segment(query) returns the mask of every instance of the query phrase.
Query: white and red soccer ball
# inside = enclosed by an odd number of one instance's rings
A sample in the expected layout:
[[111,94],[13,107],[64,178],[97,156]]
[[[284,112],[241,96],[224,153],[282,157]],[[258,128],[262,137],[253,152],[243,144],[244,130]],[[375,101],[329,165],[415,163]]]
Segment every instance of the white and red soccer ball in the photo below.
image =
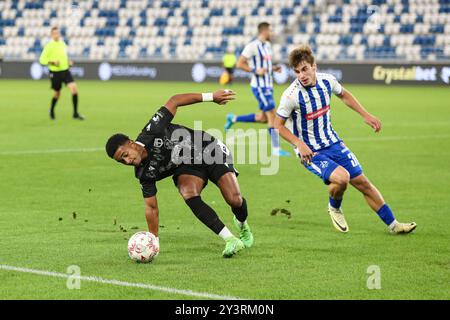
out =
[[149,232],[136,232],[129,240],[128,243],[128,253],[130,258],[135,261],[144,263],[151,262],[159,253],[159,241],[155,235]]

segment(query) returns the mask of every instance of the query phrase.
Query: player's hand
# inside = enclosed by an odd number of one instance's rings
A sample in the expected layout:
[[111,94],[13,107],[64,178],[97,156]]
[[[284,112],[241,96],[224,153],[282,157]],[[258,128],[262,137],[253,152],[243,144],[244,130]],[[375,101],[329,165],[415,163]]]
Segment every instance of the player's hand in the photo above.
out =
[[75,64],[74,63],[71,59],[69,62],[69,66],[71,67]]
[[220,89],[222,90],[217,90],[217,91],[213,93],[213,101],[218,104],[221,105],[223,105],[229,102],[230,101],[235,99],[235,97],[236,93],[234,91],[227,89]]
[[300,158],[302,163],[309,166],[311,164],[312,158],[315,154],[305,143],[301,142],[296,145],[296,146],[300,154]]
[[365,116],[364,119],[365,123],[372,127],[376,133],[380,131],[381,129],[381,121],[377,118],[369,114],[370,115]]
[[255,73],[256,73],[256,75],[262,76],[267,72],[266,68],[258,68]]

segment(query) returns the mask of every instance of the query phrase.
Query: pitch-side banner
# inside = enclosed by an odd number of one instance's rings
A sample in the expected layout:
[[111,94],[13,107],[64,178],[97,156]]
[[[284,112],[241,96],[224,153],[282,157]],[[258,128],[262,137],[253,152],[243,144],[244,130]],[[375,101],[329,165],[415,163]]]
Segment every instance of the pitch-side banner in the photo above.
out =
[[[144,62],[101,61],[99,62],[80,62],[71,67],[71,72],[75,79],[82,79],[108,81],[119,80],[139,80],[150,81],[154,80],[169,81],[217,82],[224,71],[220,64],[198,62],[194,63]],[[450,64],[353,64],[344,63],[340,64],[318,64],[318,71],[332,74],[340,81],[344,83],[395,85],[441,85],[445,86],[450,84]],[[23,79],[38,80],[48,78],[48,69],[37,62],[0,62],[0,79]],[[279,84],[286,84],[295,79],[295,74],[285,64],[281,64],[281,72],[274,73],[274,81]],[[234,70],[234,82],[248,82],[251,76],[250,74],[240,70]]]

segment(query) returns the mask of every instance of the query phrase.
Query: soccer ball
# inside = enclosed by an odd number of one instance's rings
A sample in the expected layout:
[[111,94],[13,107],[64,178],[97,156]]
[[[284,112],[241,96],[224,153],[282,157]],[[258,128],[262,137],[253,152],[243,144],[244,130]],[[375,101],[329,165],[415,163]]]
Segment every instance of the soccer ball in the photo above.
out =
[[159,253],[159,241],[153,233],[143,231],[135,233],[129,240],[128,243],[128,253],[130,258],[135,261],[144,263],[151,262]]

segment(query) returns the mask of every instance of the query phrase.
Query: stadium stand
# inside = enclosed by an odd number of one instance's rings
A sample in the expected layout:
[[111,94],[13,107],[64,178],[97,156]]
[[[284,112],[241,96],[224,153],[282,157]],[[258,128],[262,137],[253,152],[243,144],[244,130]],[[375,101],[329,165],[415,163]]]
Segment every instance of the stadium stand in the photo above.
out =
[[97,60],[106,59],[130,59],[219,60],[228,47],[239,54],[246,43],[254,37],[257,24],[263,20],[272,23],[276,35],[273,45],[274,56],[285,60],[288,52],[299,43],[310,43],[319,60],[340,61],[396,60],[409,61],[450,60],[450,0],[275,0],[101,0],[71,1],[45,0],[25,1],[0,0],[0,55],[7,59],[36,59],[49,38],[50,27],[57,25],[69,47],[69,53],[73,58]]

